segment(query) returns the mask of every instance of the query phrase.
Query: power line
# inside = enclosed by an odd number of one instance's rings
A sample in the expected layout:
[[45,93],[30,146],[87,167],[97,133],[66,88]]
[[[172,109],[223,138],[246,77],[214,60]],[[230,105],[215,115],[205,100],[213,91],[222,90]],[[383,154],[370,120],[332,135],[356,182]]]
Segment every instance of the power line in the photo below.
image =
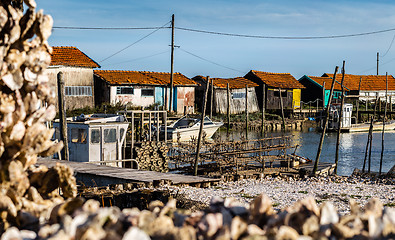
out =
[[391,48],[393,44],[395,37],[395,33],[390,44],[387,50],[381,57],[381,58],[385,57]]
[[168,50],[154,54],[138,58],[136,58],[131,60],[115,63],[107,65],[109,66],[125,63],[132,62],[148,58],[160,55],[166,53],[167,53],[171,50]]
[[231,33],[219,32],[203,30],[194,29],[190,28],[176,27],[175,28],[180,30],[194,32],[210,34],[237,37],[253,38],[268,39],[274,39],[295,40],[300,40],[321,39],[326,39],[341,38],[354,37],[361,36],[370,35],[388,32],[395,31],[395,28],[388,29],[376,31],[360,33],[350,34],[339,35],[317,36],[299,36],[301,37],[293,36],[275,36],[255,35],[239,34]]
[[[393,58],[384,63],[378,65],[381,66],[382,66],[392,62],[395,60],[395,58]],[[370,68],[360,72],[358,73],[364,73],[368,71],[376,69],[376,67],[371,67],[373,68]]]
[[[52,28],[56,29],[75,30],[147,30],[158,29],[165,28],[163,27],[82,27],[64,26],[55,26]],[[171,27],[164,27],[166,28],[170,28]]]
[[98,62],[102,62],[116,55],[130,47],[134,45],[151,35],[161,29],[166,28],[164,27],[170,23],[170,21],[168,22],[161,27],[156,29],[150,33],[146,35],[138,40],[129,45],[109,56]]
[[232,68],[228,67],[223,65],[209,60],[192,53],[188,51],[181,48],[178,48],[182,51],[193,56],[202,60],[216,65],[230,70],[242,73],[243,73],[245,72]]

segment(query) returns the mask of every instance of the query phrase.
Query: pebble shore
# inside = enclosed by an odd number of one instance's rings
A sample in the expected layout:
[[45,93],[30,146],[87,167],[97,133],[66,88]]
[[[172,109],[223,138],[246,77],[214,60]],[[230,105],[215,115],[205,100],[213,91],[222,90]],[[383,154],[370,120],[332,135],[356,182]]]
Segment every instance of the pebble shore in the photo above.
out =
[[174,193],[192,201],[196,201],[208,206],[210,201],[213,197],[230,198],[234,198],[238,201],[246,206],[256,197],[264,192],[273,202],[273,209],[279,210],[292,205],[297,201],[305,198],[311,196],[315,199],[318,204],[328,201],[332,202],[342,216],[350,212],[349,200],[354,199],[360,206],[364,206],[371,198],[378,198],[387,207],[395,207],[395,185],[393,180],[382,183],[373,182],[365,179],[355,178],[346,178],[336,179],[326,178],[312,179],[308,178],[300,180],[275,178],[265,178],[260,180],[242,180],[234,182],[222,182],[215,186],[208,188],[182,187],[168,186],[167,189]]

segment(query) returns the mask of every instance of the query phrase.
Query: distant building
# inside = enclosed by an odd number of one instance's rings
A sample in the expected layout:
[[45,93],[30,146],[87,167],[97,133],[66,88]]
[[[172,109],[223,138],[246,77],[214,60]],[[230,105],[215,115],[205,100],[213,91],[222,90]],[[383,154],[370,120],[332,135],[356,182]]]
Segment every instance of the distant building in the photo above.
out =
[[[325,107],[327,106],[330,94],[331,86],[333,79],[330,77],[323,77],[309,76],[305,75],[298,80],[306,88],[302,90],[302,101],[306,103],[312,101],[320,100],[319,104],[322,106],[323,101]],[[335,102],[341,98],[342,91],[340,82],[338,80],[342,79],[337,79],[334,86],[332,101]],[[345,92],[346,96],[349,90],[346,86],[345,88]]]
[[[210,78],[210,85],[213,80],[213,113],[227,114],[227,86],[229,83],[230,95],[230,113],[233,114],[245,113],[246,93],[246,86],[248,90],[247,96],[248,100],[248,112],[250,113],[259,111],[259,107],[257,101],[257,97],[255,91],[255,87],[259,86],[259,85],[248,79],[242,77],[238,77],[234,78]],[[201,76],[197,76],[192,79],[201,85],[197,88],[196,101],[200,107],[203,101],[204,92],[206,88],[207,84],[206,78]],[[208,98],[207,109],[210,109],[211,99],[211,86],[209,89]],[[198,110],[201,111],[201,108]]]
[[[355,96],[364,101],[369,100],[374,100],[378,95],[381,99],[383,102],[385,99],[386,83],[386,75],[360,75],[344,74],[344,86],[349,89],[348,95]],[[388,96],[392,97],[388,97],[388,101],[394,103],[395,97],[395,79],[392,75],[388,75]],[[333,74],[324,73],[322,76],[325,77],[333,77]],[[336,81],[340,82],[342,77],[340,74],[336,76]]]
[[[86,107],[94,107],[94,91],[93,68],[100,68],[100,65],[93,60],[77,48],[75,47],[61,47],[53,47],[53,51],[51,55],[51,61],[50,65],[46,70],[51,84],[57,92],[57,74],[62,71],[63,75],[63,78],[65,82],[65,105],[67,110]],[[57,93],[56,98],[57,100]]]
[[274,73],[251,70],[244,77],[260,85],[256,89],[257,97],[260,108],[262,108],[263,85],[265,85],[265,108],[269,110],[276,110],[281,109],[280,98],[280,94],[279,90],[281,87],[281,93],[283,105],[284,109],[293,110],[300,108],[301,94],[301,89],[304,89],[304,86],[300,83],[289,73]]
[[[96,104],[99,105],[106,103],[117,104],[115,103],[130,104],[136,106],[147,107],[151,105],[156,104],[163,107],[166,104],[167,108],[170,101],[170,87],[170,73],[157,72],[135,71],[103,70],[95,70],[94,73],[95,78]],[[195,98],[195,87],[197,86],[196,82],[179,73],[174,73],[173,108],[174,111],[180,114],[194,112]]]

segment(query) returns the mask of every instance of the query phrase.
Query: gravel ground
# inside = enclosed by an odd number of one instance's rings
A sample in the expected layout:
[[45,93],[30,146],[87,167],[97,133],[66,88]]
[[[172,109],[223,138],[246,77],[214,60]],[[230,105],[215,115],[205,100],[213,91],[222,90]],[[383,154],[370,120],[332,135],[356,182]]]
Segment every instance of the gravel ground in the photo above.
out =
[[349,212],[349,200],[354,198],[362,207],[372,198],[378,198],[386,207],[395,207],[395,185],[391,185],[379,183],[372,183],[359,180],[338,183],[327,179],[312,180],[308,179],[302,180],[286,180],[275,178],[268,178],[260,180],[242,180],[235,182],[222,182],[215,186],[208,188],[180,187],[169,186],[167,189],[179,195],[181,194],[187,199],[208,204],[213,196],[218,196],[224,198],[228,198],[232,197],[246,205],[257,196],[264,193],[272,200],[274,209],[279,210],[291,205],[297,201],[305,198],[309,196],[313,196],[319,204],[325,201],[332,201],[341,215]]

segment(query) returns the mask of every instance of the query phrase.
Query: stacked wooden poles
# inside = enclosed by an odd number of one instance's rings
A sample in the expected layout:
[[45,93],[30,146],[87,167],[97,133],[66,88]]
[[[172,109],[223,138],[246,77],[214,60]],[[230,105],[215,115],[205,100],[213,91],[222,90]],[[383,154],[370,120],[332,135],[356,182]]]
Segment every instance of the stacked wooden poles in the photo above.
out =
[[134,149],[135,153],[134,154],[135,158],[139,165],[139,169],[144,170],[154,171],[161,172],[168,172],[168,166],[169,162],[168,151],[169,150],[165,143],[166,142],[157,142],[153,141],[151,142],[146,142],[136,143],[136,147]]
[[386,84],[385,101],[385,107],[383,121],[382,138],[382,146],[380,159],[379,174],[380,176],[382,172],[383,155],[384,151],[384,141],[385,125],[387,109],[387,103],[388,85],[388,74],[386,71]]
[[343,114],[343,109],[345,97],[344,94],[345,96],[344,84],[343,86],[345,71],[345,61],[343,61],[342,72],[341,88],[342,92],[341,99],[341,103],[339,117],[339,123],[337,131],[337,140],[336,147],[335,164],[335,168],[334,173],[337,174],[338,165],[339,153],[340,137]]
[[[209,85],[209,78],[207,75],[206,80],[206,88],[205,92],[203,105],[201,119],[200,123],[200,127],[198,137],[196,151],[196,156],[194,166],[194,175],[197,176],[198,168],[199,155],[200,151],[202,137],[203,131],[204,120],[205,116],[205,112],[206,108],[207,100]],[[228,85],[228,90],[229,88],[229,83]]]
[[331,86],[330,95],[329,94],[328,104],[326,108],[326,114],[323,127],[319,145],[317,152],[317,153],[312,174],[315,175],[318,168],[318,165],[322,149],[324,138],[326,131],[327,126],[329,117],[329,109],[330,109],[333,92],[334,86],[336,79],[336,75],[338,70],[338,66],[336,66],[335,69]]

